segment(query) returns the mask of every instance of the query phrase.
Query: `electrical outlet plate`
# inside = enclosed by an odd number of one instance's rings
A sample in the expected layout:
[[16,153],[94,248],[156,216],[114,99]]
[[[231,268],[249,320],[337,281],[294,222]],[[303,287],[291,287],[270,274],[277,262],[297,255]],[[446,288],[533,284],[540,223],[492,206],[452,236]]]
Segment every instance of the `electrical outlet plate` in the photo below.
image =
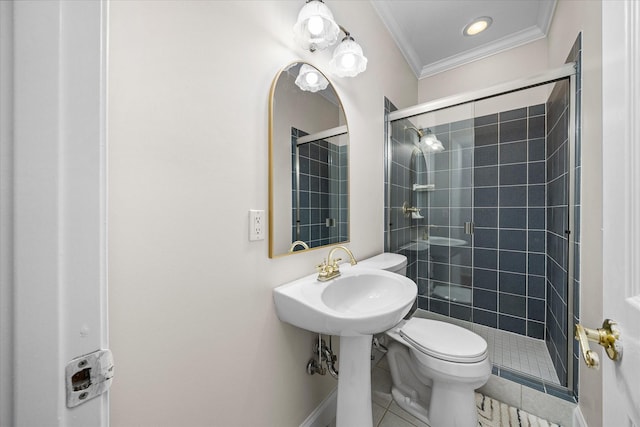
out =
[[264,240],[265,230],[265,210],[258,210],[250,209],[249,212],[249,240],[252,241]]

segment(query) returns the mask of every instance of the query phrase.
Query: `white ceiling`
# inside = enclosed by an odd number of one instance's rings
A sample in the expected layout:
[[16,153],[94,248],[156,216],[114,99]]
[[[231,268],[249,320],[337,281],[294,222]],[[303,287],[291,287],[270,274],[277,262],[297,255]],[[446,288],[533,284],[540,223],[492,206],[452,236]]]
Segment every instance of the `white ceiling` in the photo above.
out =
[[[556,0],[370,0],[418,78],[426,77],[491,55],[518,46],[546,37],[556,5]],[[483,16],[490,16],[494,22],[486,31],[471,37],[462,35],[463,28],[474,19]]]

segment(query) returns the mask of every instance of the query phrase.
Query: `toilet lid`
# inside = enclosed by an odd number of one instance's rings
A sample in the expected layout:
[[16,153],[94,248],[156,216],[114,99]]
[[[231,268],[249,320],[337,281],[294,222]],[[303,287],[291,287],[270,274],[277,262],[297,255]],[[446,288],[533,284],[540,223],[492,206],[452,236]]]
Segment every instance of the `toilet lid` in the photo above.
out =
[[427,355],[452,362],[471,363],[481,361],[487,357],[487,342],[481,337],[473,332],[453,324],[429,319],[413,318],[400,328],[400,335],[416,349]]

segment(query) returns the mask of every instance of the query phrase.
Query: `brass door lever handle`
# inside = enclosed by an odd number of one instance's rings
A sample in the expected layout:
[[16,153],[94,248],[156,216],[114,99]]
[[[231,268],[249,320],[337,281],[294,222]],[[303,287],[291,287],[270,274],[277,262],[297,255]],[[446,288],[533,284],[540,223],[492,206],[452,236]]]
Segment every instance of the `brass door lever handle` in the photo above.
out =
[[622,345],[620,341],[620,331],[616,322],[610,319],[605,319],[601,328],[595,329],[586,328],[579,324],[575,324],[575,339],[579,341],[581,351],[585,362],[588,367],[596,369],[599,367],[599,356],[589,348],[589,341],[595,342],[604,347],[607,354],[610,359],[616,361],[620,360],[622,356]]

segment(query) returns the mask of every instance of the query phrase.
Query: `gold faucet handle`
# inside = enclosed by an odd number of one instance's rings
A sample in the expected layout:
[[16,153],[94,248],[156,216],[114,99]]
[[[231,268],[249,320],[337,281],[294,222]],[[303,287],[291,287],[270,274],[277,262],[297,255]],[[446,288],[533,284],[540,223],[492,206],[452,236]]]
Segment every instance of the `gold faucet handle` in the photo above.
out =
[[332,267],[337,270],[338,268],[339,270],[338,262],[343,260],[340,258],[336,258],[332,260],[330,260],[330,262]]
[[338,270],[337,265],[330,260],[323,259],[322,264],[316,266],[318,273],[318,278],[319,280],[331,278],[334,272]]
[[321,274],[326,274],[326,272],[328,265],[326,260],[324,258],[322,262],[322,263],[316,266],[316,270]]

